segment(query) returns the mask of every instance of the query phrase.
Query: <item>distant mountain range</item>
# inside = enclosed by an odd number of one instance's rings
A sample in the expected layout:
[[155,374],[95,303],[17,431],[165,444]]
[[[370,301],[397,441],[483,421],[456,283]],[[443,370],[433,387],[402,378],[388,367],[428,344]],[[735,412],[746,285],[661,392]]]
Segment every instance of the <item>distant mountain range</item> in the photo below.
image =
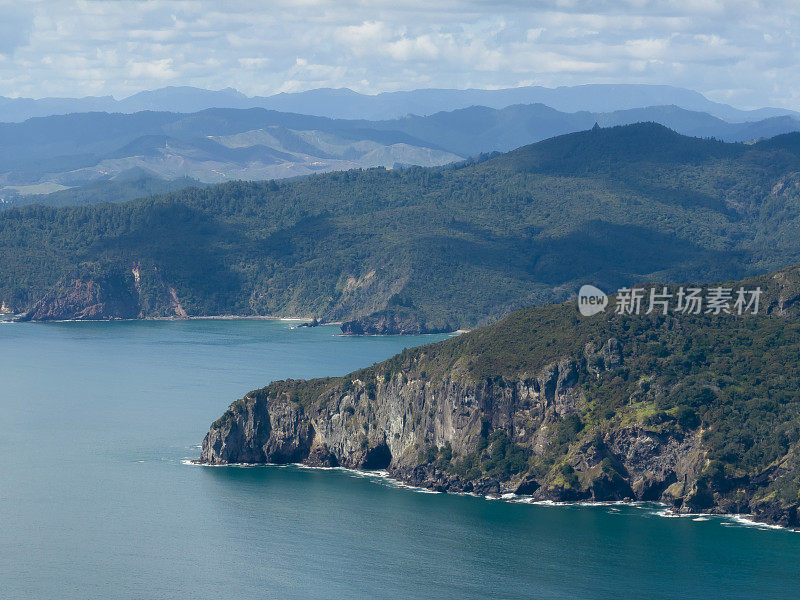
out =
[[439,113],[426,117],[409,116],[399,119],[374,123],[365,122],[362,126],[395,130],[465,157],[493,151],[504,152],[555,136],[589,129],[596,123],[602,127],[606,127],[644,122],[655,122],[666,126],[681,134],[696,137],[711,137],[730,142],[745,142],[800,130],[800,120],[789,115],[766,118],[758,121],[729,122],[704,112],[691,111],[677,106],[653,106],[609,112],[562,112],[542,104],[510,106],[500,110],[479,106]]
[[776,108],[762,108],[755,110],[740,110],[725,104],[714,102],[697,92],[667,85],[625,84],[593,84],[577,86],[552,88],[533,86],[491,90],[424,89],[365,95],[346,89],[319,89],[301,92],[249,97],[231,88],[215,91],[185,86],[164,88],[141,92],[120,100],[110,96],[77,98],[44,98],[40,99],[0,97],[0,122],[20,122],[32,117],[93,111],[131,113],[145,110],[190,113],[210,108],[260,108],[334,118],[379,120],[399,118],[411,114],[422,116],[474,106],[482,106],[498,109],[517,104],[541,103],[560,111],[610,112],[651,106],[672,105],[693,111],[704,112],[728,121],[755,121],[777,116],[800,116],[796,111]]
[[461,156],[400,132],[354,122],[256,109],[210,109],[192,114],[141,112],[130,114],[86,113],[36,118],[20,123],[0,124],[0,184],[5,198],[47,191],[46,184],[56,190],[104,180],[129,179],[132,172],[162,179],[189,178],[211,183],[236,179],[279,179],[333,170],[410,164],[433,166],[460,160]]
[[[214,183],[237,179],[261,180],[289,178],[327,171],[382,166],[388,168],[407,165],[438,166],[490,152],[503,152],[558,135],[589,129],[596,123],[603,127],[642,122],[657,122],[685,135],[711,137],[732,142],[748,141],[800,130],[800,120],[788,115],[735,123],[704,113],[671,106],[656,106],[603,113],[585,111],[566,113],[539,103],[502,108],[472,107],[447,112],[380,121],[335,119],[260,109],[208,109],[189,114],[145,111],[129,114],[95,112],[33,118],[21,123],[0,123],[0,198],[5,206],[33,202],[57,205],[70,203],[83,204],[104,200],[121,201],[176,188],[154,182],[190,179],[194,183]],[[103,182],[115,182],[112,186],[97,185]]]

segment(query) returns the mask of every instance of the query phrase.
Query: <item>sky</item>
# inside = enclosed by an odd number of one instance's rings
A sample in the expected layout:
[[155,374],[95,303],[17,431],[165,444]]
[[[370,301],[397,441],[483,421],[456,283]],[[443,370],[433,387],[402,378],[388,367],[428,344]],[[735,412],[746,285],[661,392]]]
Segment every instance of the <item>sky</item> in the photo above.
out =
[[660,1],[636,0],[472,1],[334,0],[255,1],[0,0],[0,95],[22,97],[112,95],[120,99],[139,91],[173,85],[191,85],[208,89],[235,88],[250,96],[327,87],[346,87],[365,93],[423,88],[496,88],[529,85],[557,86],[590,83],[660,83],[695,89],[711,99],[743,108],[773,106],[800,109],[800,0],[682,0]]

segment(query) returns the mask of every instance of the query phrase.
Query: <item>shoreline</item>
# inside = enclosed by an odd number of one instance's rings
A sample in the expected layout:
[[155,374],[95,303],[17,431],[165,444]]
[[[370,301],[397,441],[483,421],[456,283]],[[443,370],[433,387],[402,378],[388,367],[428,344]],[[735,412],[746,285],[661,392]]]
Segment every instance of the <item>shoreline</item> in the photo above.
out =
[[[265,320],[291,322],[312,322],[315,317],[283,317],[268,315],[203,315],[199,316],[176,317],[178,316],[133,318],[128,319],[118,318],[96,319],[58,319],[36,320],[23,320],[17,317],[6,319],[0,319],[0,322],[17,323],[104,323],[127,322],[176,322],[198,320]],[[342,325],[341,321],[319,322],[317,326],[330,325]]]
[[373,471],[353,469],[342,467],[329,467],[306,465],[302,463],[242,463],[210,464],[202,462],[198,459],[184,459],[180,462],[185,465],[214,468],[226,467],[241,468],[256,468],[260,467],[283,468],[293,467],[304,470],[337,471],[354,474],[363,477],[372,477],[392,484],[392,487],[429,494],[446,494],[471,497],[488,501],[500,501],[517,504],[526,504],[536,506],[566,507],[571,506],[587,507],[622,506],[641,509],[649,507],[661,507],[654,515],[664,518],[692,518],[692,520],[706,521],[712,518],[727,519],[742,526],[751,527],[766,530],[779,530],[794,533],[800,533],[800,529],[757,520],[753,514],[716,513],[712,512],[684,513],[673,511],[667,504],[655,501],[583,501],[565,502],[550,500],[533,500],[532,496],[520,495],[512,493],[482,495],[471,492],[456,492],[440,491],[410,484],[394,477],[386,470],[377,470]]
[[[255,320],[276,321],[298,323],[312,323],[315,317],[287,317],[268,315],[207,315],[179,317],[175,316],[134,318],[127,319],[119,318],[95,319],[58,319],[36,320],[22,320],[18,314],[6,319],[0,318],[0,323],[90,323],[141,322],[176,322],[198,320],[215,320],[224,321]],[[343,333],[337,334],[344,337],[374,337],[420,335],[449,335],[454,336],[470,332],[470,329],[460,329],[455,331],[443,332],[425,332],[418,334],[347,334]],[[326,321],[317,323],[314,327],[325,326],[341,326],[345,321]]]

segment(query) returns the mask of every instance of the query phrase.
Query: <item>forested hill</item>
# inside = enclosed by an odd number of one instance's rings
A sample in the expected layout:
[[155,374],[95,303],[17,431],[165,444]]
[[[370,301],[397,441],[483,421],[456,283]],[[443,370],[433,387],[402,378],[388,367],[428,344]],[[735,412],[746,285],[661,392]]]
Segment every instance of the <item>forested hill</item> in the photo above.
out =
[[733,278],[800,262],[800,134],[789,134],[751,145],[688,138],[652,123],[567,134],[485,160],[442,168],[376,169],[324,174],[297,181],[253,183],[234,182],[126,203],[64,208],[24,207],[0,213],[0,299],[13,311],[34,319],[136,317],[212,314],[314,316],[328,320],[362,319],[346,327],[351,333],[458,329],[491,321],[515,308],[567,298],[585,281],[609,290],[640,280],[707,281]]
[[[712,303],[703,304],[698,314],[677,309],[678,286],[671,286],[667,309],[630,314],[618,312],[624,297],[611,298],[606,311],[585,318],[573,302],[523,309],[492,325],[431,345],[406,350],[386,361],[338,378],[276,381],[237,400],[212,426],[202,445],[201,462],[213,464],[270,462],[385,469],[398,480],[438,490],[495,495],[510,493],[531,495],[534,500],[577,501],[659,500],[677,511],[751,514],[763,521],[800,528],[800,326],[800,266],[724,286],[730,290],[760,291],[758,310],[736,310],[731,301],[715,315]],[[718,284],[703,289],[700,296],[708,301]]]

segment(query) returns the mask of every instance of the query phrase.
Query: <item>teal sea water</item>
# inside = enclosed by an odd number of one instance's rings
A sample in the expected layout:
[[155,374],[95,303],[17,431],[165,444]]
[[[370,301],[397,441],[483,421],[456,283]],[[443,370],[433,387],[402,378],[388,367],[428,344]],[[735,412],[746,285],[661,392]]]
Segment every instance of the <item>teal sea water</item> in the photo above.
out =
[[338,337],[333,327],[291,330],[289,323],[264,320],[37,324],[0,324],[0,599],[127,599],[548,598],[776,598],[797,599],[800,586],[800,533],[744,526],[729,519],[663,518],[655,506],[540,506],[413,491],[359,474],[285,467],[197,467],[182,462],[198,455],[203,434],[231,401],[275,378],[335,375],[381,360],[404,348],[440,338]]

